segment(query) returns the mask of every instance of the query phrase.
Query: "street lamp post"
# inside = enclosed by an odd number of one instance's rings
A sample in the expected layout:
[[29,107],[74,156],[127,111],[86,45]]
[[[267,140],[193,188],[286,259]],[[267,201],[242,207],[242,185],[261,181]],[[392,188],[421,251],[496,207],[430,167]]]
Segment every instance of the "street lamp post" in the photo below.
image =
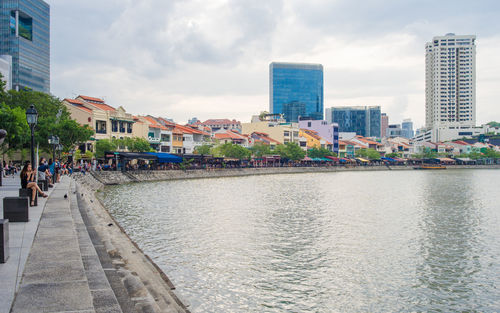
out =
[[58,154],[58,158],[61,163],[61,153],[63,149],[63,146],[60,144],[58,144],[56,150],[57,148]]
[[[0,129],[0,146],[4,141],[5,137],[7,136],[7,132],[3,129]],[[2,186],[3,182],[2,183],[3,175],[3,160],[4,159],[0,160],[0,186]]]
[[35,167],[35,158],[34,147],[35,143],[34,136],[34,130],[36,126],[38,117],[38,113],[35,108],[32,104],[26,111],[26,116],[27,122],[30,127],[31,131],[31,162],[33,170]]

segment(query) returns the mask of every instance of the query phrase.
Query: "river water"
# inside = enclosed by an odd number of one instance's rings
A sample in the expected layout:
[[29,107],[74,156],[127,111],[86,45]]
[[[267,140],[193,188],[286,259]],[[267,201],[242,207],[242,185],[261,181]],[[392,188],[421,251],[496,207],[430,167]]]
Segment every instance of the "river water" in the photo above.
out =
[[134,241],[164,270],[176,287],[176,292],[193,312],[387,312],[468,311],[491,312],[500,311],[500,170],[447,170],[443,171],[402,171],[295,174],[190,180],[132,184],[110,187],[102,197],[105,205]]

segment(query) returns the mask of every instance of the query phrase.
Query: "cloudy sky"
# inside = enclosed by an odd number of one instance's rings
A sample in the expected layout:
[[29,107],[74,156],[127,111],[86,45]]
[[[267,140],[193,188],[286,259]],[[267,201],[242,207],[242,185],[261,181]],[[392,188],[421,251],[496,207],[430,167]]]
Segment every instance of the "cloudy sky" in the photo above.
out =
[[51,6],[51,92],[61,98],[82,94],[104,98],[112,106],[122,106],[131,113],[159,115],[183,122],[194,116],[202,120],[210,118],[234,118],[248,122],[252,115],[269,108],[268,68],[271,61],[322,63],[324,67],[324,107],[348,105],[381,105],[392,123],[399,123],[403,118],[412,117],[417,127],[424,124],[424,44],[435,36],[450,32],[477,35],[477,123],[500,119],[500,4],[497,0],[455,1],[415,0],[268,0],[264,1],[186,0],[46,0]]

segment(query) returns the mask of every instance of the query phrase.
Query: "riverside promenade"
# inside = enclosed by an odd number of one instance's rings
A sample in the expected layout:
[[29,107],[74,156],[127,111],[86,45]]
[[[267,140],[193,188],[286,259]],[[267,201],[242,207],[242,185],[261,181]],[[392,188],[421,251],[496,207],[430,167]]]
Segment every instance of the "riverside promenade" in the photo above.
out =
[[[104,271],[115,271],[110,262],[102,264],[78,209],[73,181],[68,177],[63,177],[60,183],[53,187],[47,199],[39,199],[38,206],[29,208],[30,221],[26,223],[9,223],[9,246],[10,257],[5,264],[0,264],[0,313],[14,312],[134,312],[131,305],[127,311],[122,309]],[[17,196],[20,184],[18,178],[6,178],[0,190],[0,197]],[[3,218],[3,207],[0,214]]]
[[[112,220],[103,220],[99,215],[108,216],[107,212],[99,206],[93,194],[72,178],[64,176],[59,183],[49,190],[49,198],[39,198],[37,206],[29,208],[29,223],[9,223],[9,257],[6,263],[0,263],[0,313],[35,313],[40,312],[65,313],[104,313],[163,312],[184,313],[189,311],[177,298],[173,292],[174,287],[165,282],[165,274],[157,269],[156,265],[136,247]],[[3,206],[3,197],[17,196],[20,185],[19,177],[5,178],[0,189],[0,203]],[[107,232],[108,229],[114,233],[111,239]],[[3,207],[0,208],[0,218],[3,218]]]

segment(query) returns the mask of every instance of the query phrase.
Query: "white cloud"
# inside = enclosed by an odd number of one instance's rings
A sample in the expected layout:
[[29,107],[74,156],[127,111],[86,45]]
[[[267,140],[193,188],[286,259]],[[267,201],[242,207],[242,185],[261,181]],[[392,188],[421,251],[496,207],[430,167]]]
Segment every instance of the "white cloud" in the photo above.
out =
[[496,35],[498,6],[495,1],[486,1],[468,10],[461,10],[466,4],[455,1],[425,1],[405,2],[392,0],[350,1],[268,1],[264,2],[216,0],[212,1],[112,0],[105,1],[87,0],[50,0],[52,15],[52,92],[58,97],[71,97],[78,93],[104,97],[113,106],[123,105],[127,110],[136,114],[152,114],[170,117],[182,122],[193,116],[203,119],[219,117],[236,118],[247,122],[252,115],[268,108],[268,66],[271,61],[321,62],[325,69],[325,107],[336,105],[380,105],[394,123],[411,116],[417,125],[424,124],[424,44],[434,36],[451,31],[458,33],[474,33],[478,35],[477,106],[478,123],[500,118],[500,111],[497,107],[497,87],[500,80],[499,39]]

